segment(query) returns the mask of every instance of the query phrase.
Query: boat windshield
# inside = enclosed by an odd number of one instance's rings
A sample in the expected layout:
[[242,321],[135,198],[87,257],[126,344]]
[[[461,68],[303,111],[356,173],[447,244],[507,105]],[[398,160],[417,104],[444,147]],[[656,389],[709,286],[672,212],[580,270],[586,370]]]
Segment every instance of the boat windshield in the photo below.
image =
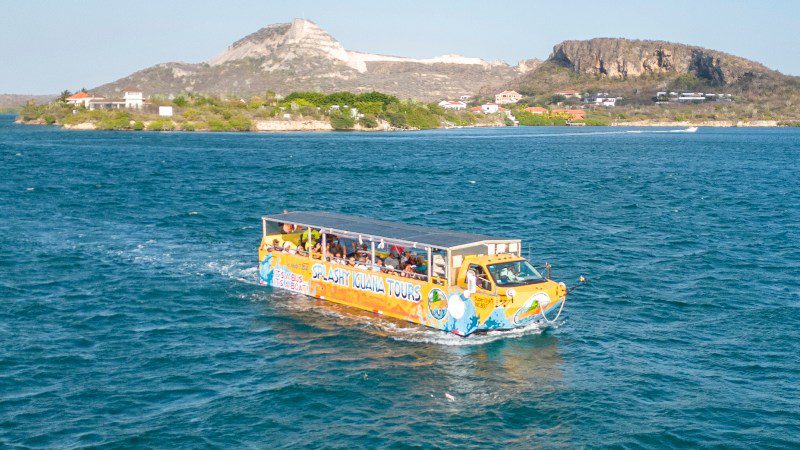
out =
[[488,265],[488,269],[498,286],[506,287],[517,286],[542,282],[547,281],[527,260],[520,260],[518,261],[507,262]]

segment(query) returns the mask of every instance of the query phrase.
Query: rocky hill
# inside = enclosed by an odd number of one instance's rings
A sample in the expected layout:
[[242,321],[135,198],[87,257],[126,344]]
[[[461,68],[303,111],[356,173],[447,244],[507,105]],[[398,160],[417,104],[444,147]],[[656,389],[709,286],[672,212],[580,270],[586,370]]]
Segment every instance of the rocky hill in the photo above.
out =
[[598,38],[584,41],[566,41],[556,45],[548,59],[507,85],[529,95],[550,93],[560,89],[572,89],[591,92],[604,91],[633,98],[650,99],[656,91],[673,90],[725,91],[747,99],[754,99],[782,94],[797,95],[798,78],[784,75],[755,62],[729,54],[700,47],[662,41],[632,40],[617,38]]
[[220,94],[252,95],[272,90],[280,94],[301,90],[338,91],[344,90],[358,92],[376,90],[407,98],[434,100],[472,93],[486,86],[500,87],[539,65],[537,60],[523,61],[517,68],[500,61],[489,61],[456,55],[448,55],[427,59],[418,59],[365,53],[346,50],[339,42],[311,21],[296,19],[290,23],[270,25],[237,41],[220,54],[204,64],[164,63],[142,70],[120,80],[98,87],[93,91],[112,96],[128,85],[138,86],[149,94],[173,94],[184,91]]
[[745,59],[720,52],[699,47],[661,41],[632,40],[607,38],[597,38],[583,41],[566,41],[556,45],[549,59],[562,65],[577,73],[612,78],[626,78],[669,73],[691,73],[716,85],[721,86],[732,84],[745,78],[772,72],[762,65]]

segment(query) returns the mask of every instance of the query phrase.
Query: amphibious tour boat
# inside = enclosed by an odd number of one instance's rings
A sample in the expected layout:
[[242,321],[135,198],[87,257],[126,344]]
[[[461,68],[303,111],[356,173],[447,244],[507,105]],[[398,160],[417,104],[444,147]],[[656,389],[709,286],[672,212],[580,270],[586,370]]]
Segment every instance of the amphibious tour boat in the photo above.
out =
[[567,295],[566,284],[550,280],[549,267],[544,275],[521,256],[521,241],[391,222],[335,213],[310,211],[306,212],[287,212],[262,217],[262,238],[259,250],[258,276],[261,284],[277,287],[465,336],[478,331],[513,329],[536,322],[551,323],[560,315]]

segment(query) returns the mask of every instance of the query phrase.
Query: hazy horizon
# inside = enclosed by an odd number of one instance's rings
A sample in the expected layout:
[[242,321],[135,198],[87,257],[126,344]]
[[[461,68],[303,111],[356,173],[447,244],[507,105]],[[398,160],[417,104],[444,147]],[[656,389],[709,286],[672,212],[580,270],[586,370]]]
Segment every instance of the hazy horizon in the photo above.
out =
[[30,4],[20,1],[6,2],[0,21],[0,54],[7,63],[0,70],[0,93],[25,94],[52,94],[67,89],[93,88],[159,63],[178,61],[197,63],[210,59],[238,39],[265,26],[302,17],[315,22],[349,50],[421,58],[453,53],[490,60],[502,60],[512,65],[523,59],[546,58],[554,45],[564,40],[609,37],[661,40],[697,45],[750,59],[787,74],[800,75],[800,47],[794,35],[800,4],[782,0],[761,4],[715,1],[698,5],[688,1],[640,3],[628,0],[607,6],[591,2],[575,1],[561,5],[518,1],[502,7],[480,3],[427,4],[413,1],[401,10],[361,1],[334,5],[317,1],[298,1],[288,4],[240,0],[221,7],[209,2],[176,1],[166,5],[145,1],[134,8],[122,3],[92,0],[77,4]]

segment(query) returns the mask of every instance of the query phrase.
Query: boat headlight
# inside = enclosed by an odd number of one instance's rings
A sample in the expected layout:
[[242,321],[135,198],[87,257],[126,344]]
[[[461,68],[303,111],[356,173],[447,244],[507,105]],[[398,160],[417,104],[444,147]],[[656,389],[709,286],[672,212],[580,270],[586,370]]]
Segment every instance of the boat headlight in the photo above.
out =
[[558,287],[559,285],[558,296],[560,298],[566,296],[567,292],[567,287],[565,283],[561,282],[559,282]]
[[511,299],[512,299],[515,297],[516,293],[516,291],[512,288],[510,288],[506,290],[506,296]]
[[458,320],[462,318],[466,310],[466,306],[464,302],[459,295],[454,294],[449,297],[447,308],[448,313],[455,319]]

